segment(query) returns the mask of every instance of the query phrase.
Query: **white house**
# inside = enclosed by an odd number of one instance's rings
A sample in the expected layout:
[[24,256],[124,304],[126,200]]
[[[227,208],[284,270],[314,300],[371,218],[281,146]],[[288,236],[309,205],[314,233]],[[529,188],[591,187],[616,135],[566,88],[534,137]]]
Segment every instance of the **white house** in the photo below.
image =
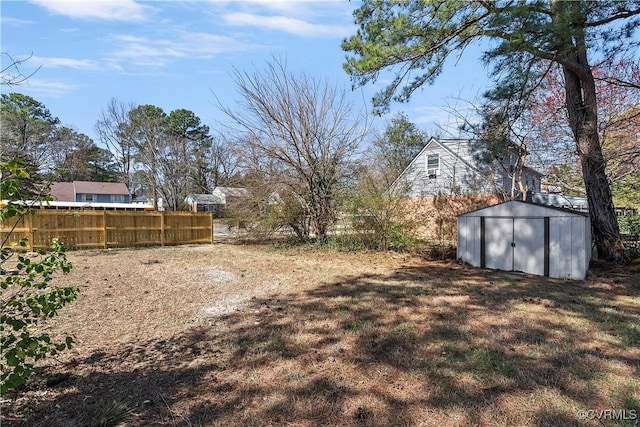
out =
[[247,189],[234,187],[215,187],[211,194],[191,194],[187,196],[185,201],[192,212],[210,212],[216,214],[220,214],[223,208],[229,204],[232,200],[247,197],[248,193]]
[[[390,193],[412,197],[420,197],[438,195],[469,194],[503,193],[509,195],[514,185],[516,194],[520,192],[518,185],[511,179],[515,167],[517,158],[513,155],[508,155],[501,159],[497,159],[491,164],[482,163],[479,158],[484,148],[480,140],[456,139],[437,139],[432,137],[391,186]],[[542,174],[524,166],[522,176],[522,182],[529,192],[540,192]]]

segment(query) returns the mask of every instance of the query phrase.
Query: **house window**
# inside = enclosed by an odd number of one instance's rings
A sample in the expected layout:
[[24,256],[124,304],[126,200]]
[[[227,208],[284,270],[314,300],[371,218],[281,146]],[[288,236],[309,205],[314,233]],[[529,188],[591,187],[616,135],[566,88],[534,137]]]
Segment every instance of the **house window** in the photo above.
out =
[[440,170],[439,165],[439,156],[440,155],[437,154],[433,155],[428,155],[427,160],[427,174],[429,178],[436,178],[439,173]]
[[96,202],[97,200],[97,195],[93,194],[83,194],[85,193],[81,194],[81,201],[84,202]]
[[127,202],[126,197],[125,195],[110,195],[110,201],[113,203],[125,203]]

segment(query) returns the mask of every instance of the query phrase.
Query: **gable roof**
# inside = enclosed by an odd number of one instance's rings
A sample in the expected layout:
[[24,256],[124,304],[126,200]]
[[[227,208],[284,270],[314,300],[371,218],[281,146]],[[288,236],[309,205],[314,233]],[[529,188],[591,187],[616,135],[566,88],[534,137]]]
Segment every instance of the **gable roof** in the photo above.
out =
[[442,139],[440,140],[434,137],[430,137],[429,141],[425,145],[398,176],[389,187],[389,189],[393,189],[400,180],[406,175],[407,171],[411,170],[414,164],[422,157],[424,152],[430,149],[433,144],[440,146],[446,151],[459,160],[475,173],[482,177],[483,175],[479,169],[464,159],[460,152],[455,153],[450,146],[456,143],[459,148],[465,146],[466,154],[470,154],[470,150],[469,147],[472,141],[468,139]]
[[[393,193],[397,188],[398,184],[402,182],[415,168],[416,162],[428,155],[430,150],[433,150],[436,145],[441,152],[445,152],[455,161],[454,166],[458,163],[465,168],[481,181],[491,184],[490,170],[492,166],[488,164],[484,167],[475,154],[484,148],[480,139],[439,139],[431,136],[425,145],[393,182],[387,191]],[[523,166],[523,171],[528,174],[535,175],[542,178],[543,174],[527,166]]]
[[73,182],[75,193],[89,194],[128,195],[129,193],[126,184],[122,183],[104,182],[76,181]]
[[55,200],[60,201],[75,202],[76,198],[76,194],[86,194],[119,195],[129,195],[129,194],[126,184],[122,183],[102,182],[78,181],[74,181],[72,182],[58,182],[52,184],[50,191]]
[[559,207],[546,205],[519,200],[510,200],[495,205],[470,211],[460,215],[457,217],[475,216],[510,217],[561,216],[575,216],[590,217],[587,213]]
[[227,201],[227,197],[243,197],[248,195],[248,192],[246,188],[230,187],[215,187],[211,194],[189,194],[186,199],[189,203],[204,204],[202,205],[213,204],[224,205]]
[[544,177],[544,173],[540,172],[535,169],[531,168],[527,166],[523,166],[523,171],[525,171],[528,173],[536,175],[541,178]]
[[[474,165],[468,162],[465,158],[468,154],[470,158],[472,154],[471,149],[471,144],[478,141],[467,139],[446,139],[438,140],[432,137],[432,139],[452,155],[456,157],[464,163],[468,167],[472,169],[476,172],[481,173],[481,171]],[[462,148],[466,153],[454,152],[453,148],[454,144],[458,149]]]
[[203,205],[218,204],[225,204],[224,198],[219,195],[213,194],[191,194],[187,196],[187,200],[191,203],[194,203]]
[[74,189],[73,182],[59,182],[51,184],[50,192],[54,199],[58,201],[75,202],[75,193]]
[[243,197],[248,195],[248,192],[246,188],[236,187],[215,187],[212,193],[216,194],[220,194],[226,197]]

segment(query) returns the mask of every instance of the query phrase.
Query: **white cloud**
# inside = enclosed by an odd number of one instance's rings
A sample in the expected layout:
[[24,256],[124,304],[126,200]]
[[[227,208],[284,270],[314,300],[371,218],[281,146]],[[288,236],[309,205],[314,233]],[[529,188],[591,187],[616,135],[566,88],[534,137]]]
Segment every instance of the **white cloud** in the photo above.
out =
[[29,0],[33,3],[45,8],[54,13],[80,19],[95,19],[119,21],[141,21],[146,19],[145,13],[149,6],[144,6],[132,0]]
[[39,79],[35,78],[30,78],[28,82],[21,87],[23,88],[34,97],[44,97],[59,98],[64,96],[78,87],[65,83]]
[[290,0],[246,0],[238,1],[216,0],[210,0],[210,3],[227,9],[231,6],[236,7],[243,10],[256,11],[256,9],[260,9],[272,11],[290,16],[294,15],[296,16],[307,15],[311,14],[313,10],[312,3],[315,3],[316,8],[323,3],[333,3],[333,1],[327,2],[319,2],[315,0],[305,1],[307,0],[298,0],[294,1]]
[[28,25],[32,25],[36,23],[35,21],[20,19],[2,16],[1,18],[0,16],[0,22],[7,25],[10,24],[19,26]]
[[115,40],[120,43],[117,49],[111,56],[110,60],[117,62],[125,61],[140,66],[164,66],[174,59],[184,58],[197,59],[210,59],[221,53],[243,51],[254,48],[259,46],[247,44],[230,37],[198,32],[199,33],[175,33],[174,39],[159,39],[126,35],[115,36]]
[[268,16],[246,13],[231,13],[223,16],[222,18],[225,24],[233,26],[247,26],[280,31],[302,36],[317,37],[340,37],[348,35],[352,30],[350,26],[333,25],[315,24],[301,19],[285,16]]
[[95,69],[99,68],[97,63],[95,61],[89,60],[84,59],[82,60],[70,58],[50,57],[35,57],[35,56],[30,59],[35,65],[42,66],[45,68],[61,68],[84,69]]

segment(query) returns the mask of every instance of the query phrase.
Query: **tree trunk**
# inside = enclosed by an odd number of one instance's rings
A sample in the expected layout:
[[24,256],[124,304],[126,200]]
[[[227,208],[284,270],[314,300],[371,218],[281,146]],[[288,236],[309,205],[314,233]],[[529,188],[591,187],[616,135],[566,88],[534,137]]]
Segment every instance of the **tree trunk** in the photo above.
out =
[[611,261],[621,262],[625,260],[623,243],[620,238],[619,227],[613,206],[612,197],[608,180],[604,171],[605,163],[600,150],[600,145],[592,142],[587,142],[594,152],[581,156],[581,163],[587,195],[593,234],[599,258]]
[[587,59],[587,52],[583,28],[572,26],[572,40],[564,40],[561,63],[565,79],[566,101],[569,123],[575,139],[577,150],[581,163],[591,221],[592,230],[599,258],[609,261],[621,262],[625,260],[623,243],[620,238],[619,228],[613,204],[610,186],[605,171],[606,162],[603,156],[598,131],[598,122],[595,80]]

